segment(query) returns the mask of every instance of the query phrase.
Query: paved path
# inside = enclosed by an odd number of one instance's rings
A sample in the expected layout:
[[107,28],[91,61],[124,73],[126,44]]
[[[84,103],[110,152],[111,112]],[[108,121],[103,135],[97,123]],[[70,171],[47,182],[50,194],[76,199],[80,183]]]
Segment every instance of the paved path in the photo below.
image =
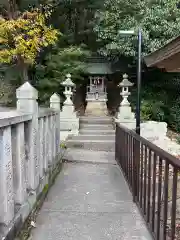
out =
[[132,197],[118,166],[114,165],[113,156],[112,157],[112,163],[106,159],[106,155],[104,155],[104,162],[101,160],[97,165],[94,161],[67,163],[65,163],[62,171],[58,177],[54,185],[51,189],[37,218],[37,227],[32,232],[32,239],[35,240],[120,240],[152,240],[139,213],[132,201]]

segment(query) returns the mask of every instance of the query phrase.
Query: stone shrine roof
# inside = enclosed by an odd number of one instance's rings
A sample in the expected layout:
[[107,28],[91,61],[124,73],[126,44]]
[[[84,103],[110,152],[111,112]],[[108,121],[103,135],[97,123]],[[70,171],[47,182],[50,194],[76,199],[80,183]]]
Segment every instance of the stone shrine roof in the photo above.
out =
[[91,57],[86,60],[87,69],[86,70],[89,74],[100,75],[108,75],[113,73],[112,71],[111,62],[109,61],[105,58],[98,56],[94,56],[96,57]]
[[105,57],[95,54],[92,55],[92,56],[86,59],[86,66],[87,66],[86,70],[89,74],[96,75],[110,75],[117,72],[121,72],[123,73],[132,68],[133,67],[129,65],[129,59],[125,58],[121,56],[117,59],[115,59],[111,61]]
[[89,74],[104,75],[112,74],[111,65],[112,64],[104,63],[88,63],[87,66],[87,70]]

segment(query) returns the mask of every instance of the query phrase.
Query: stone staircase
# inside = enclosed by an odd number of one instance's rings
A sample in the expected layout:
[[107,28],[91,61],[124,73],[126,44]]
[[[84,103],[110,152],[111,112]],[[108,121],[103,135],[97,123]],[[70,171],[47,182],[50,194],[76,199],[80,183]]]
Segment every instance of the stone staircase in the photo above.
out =
[[[108,163],[110,158],[111,163],[114,158],[115,144],[115,131],[112,122],[112,118],[108,117],[87,117],[80,117],[80,128],[79,135],[70,137],[67,142],[67,149],[65,157],[69,161],[82,161],[86,160],[86,162],[97,162],[101,163],[101,159],[102,160]],[[113,162],[115,163],[115,159]]]
[[79,148],[89,150],[101,151],[114,152],[115,140],[115,131],[112,124],[112,119],[107,117],[99,118],[101,117],[81,117],[80,120],[80,130],[79,135],[75,136],[72,136],[67,142],[67,147],[70,148]]

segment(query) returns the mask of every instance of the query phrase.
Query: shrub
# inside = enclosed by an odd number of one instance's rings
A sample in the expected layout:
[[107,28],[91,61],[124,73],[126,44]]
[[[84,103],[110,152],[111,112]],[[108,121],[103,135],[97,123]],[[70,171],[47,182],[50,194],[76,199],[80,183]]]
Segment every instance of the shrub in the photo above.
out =
[[164,107],[164,103],[160,101],[161,102],[148,101],[147,99],[146,101],[142,101],[141,108],[141,117],[143,120],[147,120],[164,121],[165,119]]

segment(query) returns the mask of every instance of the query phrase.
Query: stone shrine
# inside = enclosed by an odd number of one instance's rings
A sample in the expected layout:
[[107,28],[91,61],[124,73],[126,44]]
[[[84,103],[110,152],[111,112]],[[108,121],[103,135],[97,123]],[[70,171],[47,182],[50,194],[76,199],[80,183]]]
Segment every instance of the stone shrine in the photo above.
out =
[[87,105],[85,114],[88,115],[92,115],[90,114],[101,116],[107,115],[107,104],[106,106],[107,98],[107,94],[105,84],[105,77],[90,77],[90,84],[87,88],[86,97]]
[[106,102],[107,102],[107,94],[106,87],[108,79],[107,76],[108,75],[112,73],[110,63],[106,60],[99,57],[100,58],[96,57],[94,59],[92,58],[91,57],[90,62],[87,63],[87,71],[89,74],[89,85],[87,86],[86,97],[87,106],[86,107],[85,115],[104,116],[108,114]]

